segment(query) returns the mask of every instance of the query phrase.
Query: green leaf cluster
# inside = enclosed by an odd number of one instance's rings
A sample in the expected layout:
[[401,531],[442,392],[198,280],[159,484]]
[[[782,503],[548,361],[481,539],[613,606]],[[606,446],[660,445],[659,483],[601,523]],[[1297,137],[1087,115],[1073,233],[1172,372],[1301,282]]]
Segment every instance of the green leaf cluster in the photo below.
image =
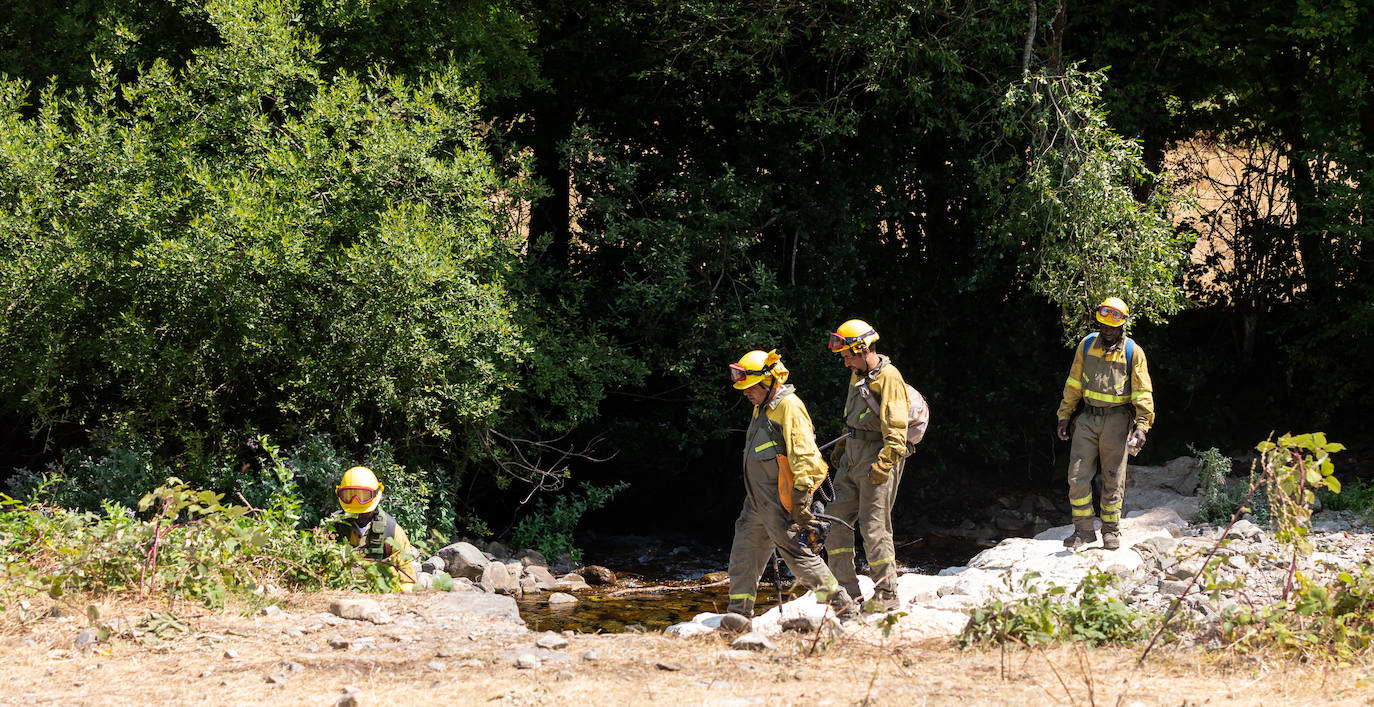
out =
[[1329,458],[1331,454],[1346,449],[1341,443],[1328,442],[1323,432],[1296,435],[1284,434],[1275,441],[1264,440],[1255,447],[1261,454],[1261,465],[1266,475],[1266,488],[1275,527],[1275,539],[1292,544],[1296,550],[1307,553],[1314,551],[1311,542],[1307,537],[1316,490],[1320,488],[1338,494],[1341,490],[1340,480],[1334,476],[1334,465]]
[[37,503],[24,503],[0,494],[0,558],[6,581],[0,584],[0,602],[6,609],[19,609],[28,596],[42,592],[55,599],[74,592],[94,595],[131,594],[193,600],[219,607],[232,597],[246,598],[260,595],[269,589],[313,591],[329,588],[378,591],[395,590],[395,579],[323,530],[299,531],[290,504],[278,503],[266,510],[223,504],[223,494],[194,489],[178,479],[171,478],[138,501],[138,513],[107,501],[102,513],[79,512]]
[[574,563],[581,563],[582,552],[575,544],[573,533],[578,523],[587,512],[603,507],[618,493],[628,486],[624,481],[606,486],[582,483],[577,491],[570,491],[558,495],[551,504],[541,498],[535,505],[533,511],[523,517],[513,529],[511,538],[516,547],[534,547],[551,560],[567,555]]
[[961,647],[1012,643],[1029,646],[1082,641],[1091,645],[1130,644],[1143,640],[1149,633],[1151,618],[1129,606],[1121,597],[1116,585],[1116,576],[1093,569],[1071,591],[1056,584],[1036,585],[1039,573],[1025,573],[1013,583],[1009,575],[1003,579],[1017,598],[992,600],[975,610],[957,639]]

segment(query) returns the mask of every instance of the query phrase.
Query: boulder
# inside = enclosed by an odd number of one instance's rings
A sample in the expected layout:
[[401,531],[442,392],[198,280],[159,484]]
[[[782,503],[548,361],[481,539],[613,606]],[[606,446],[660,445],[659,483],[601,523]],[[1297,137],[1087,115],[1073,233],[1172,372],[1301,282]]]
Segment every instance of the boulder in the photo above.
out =
[[565,591],[576,591],[588,589],[589,585],[581,575],[569,573],[558,578],[556,588]]
[[1127,472],[1126,497],[1129,501],[1132,489],[1165,489],[1184,496],[1191,496],[1196,492],[1198,485],[1198,474],[1202,466],[1201,461],[1192,456],[1182,456],[1174,459],[1161,466],[1130,466]]
[[532,579],[538,590],[550,590],[558,587],[558,581],[549,571],[546,567],[539,565],[530,565],[525,568],[525,575],[527,579]]
[[498,562],[491,562],[484,569],[480,579],[479,584],[488,592],[499,594],[515,594],[519,592],[519,585],[515,578],[511,577],[505,565]]
[[548,597],[548,604],[551,606],[570,606],[576,604],[579,600],[574,596],[570,594],[559,592],[555,592]]
[[456,578],[463,577],[473,580],[480,580],[483,571],[489,562],[480,550],[467,542],[458,542],[445,547],[438,551],[437,556],[444,561],[444,570]]
[[596,586],[602,586],[614,584],[616,580],[616,576],[612,571],[605,567],[597,565],[591,565],[582,568],[576,571],[589,585]]
[[534,566],[547,567],[548,563],[543,554],[536,550],[532,549],[525,549],[518,554],[516,558],[519,561],[526,567]]

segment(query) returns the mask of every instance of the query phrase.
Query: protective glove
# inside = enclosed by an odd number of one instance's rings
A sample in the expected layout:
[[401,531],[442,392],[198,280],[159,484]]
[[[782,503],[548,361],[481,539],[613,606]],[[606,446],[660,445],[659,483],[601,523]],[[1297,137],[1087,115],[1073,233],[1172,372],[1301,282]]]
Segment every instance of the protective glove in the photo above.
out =
[[838,469],[842,458],[846,449],[848,438],[842,438],[833,446],[829,458],[832,468]]
[[814,530],[817,525],[817,520],[812,511],[813,491],[794,488],[792,492],[792,498],[793,506],[792,517],[794,521],[803,532]]
[[884,465],[881,460],[874,462],[870,469],[869,478],[870,483],[875,486],[884,484],[890,479],[891,475],[892,467]]

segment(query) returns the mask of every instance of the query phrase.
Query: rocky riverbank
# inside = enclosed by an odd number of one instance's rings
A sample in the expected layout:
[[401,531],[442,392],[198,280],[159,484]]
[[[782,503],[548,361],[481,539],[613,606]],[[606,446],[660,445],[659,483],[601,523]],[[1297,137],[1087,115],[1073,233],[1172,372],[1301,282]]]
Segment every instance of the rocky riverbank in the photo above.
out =
[[[1072,531],[1070,525],[1051,528],[1031,538],[1009,538],[971,558],[966,565],[946,568],[935,575],[908,573],[899,576],[898,589],[904,615],[897,623],[893,633],[902,640],[949,639],[961,632],[971,611],[994,599],[1009,600],[1056,585],[1071,590],[1090,572],[1101,571],[1116,575],[1126,601],[1141,611],[1162,616],[1180,596],[1178,645],[1218,645],[1220,623],[1235,607],[1266,607],[1279,599],[1290,578],[1291,549],[1278,543],[1263,529],[1246,520],[1239,521],[1222,537],[1223,528],[1185,522],[1198,513],[1198,461],[1184,456],[1162,466],[1132,466],[1129,470],[1121,549],[1108,551],[1095,544],[1077,552],[1068,551],[1060,541]],[[1371,529],[1353,514],[1321,510],[1314,515],[1310,538],[1317,552],[1297,557],[1296,571],[1317,584],[1333,582],[1338,574],[1368,565],[1374,545]],[[828,617],[809,593],[757,617],[744,644],[755,645],[788,629],[812,631]],[[719,614],[704,613],[669,629],[670,634],[689,637],[717,630]],[[1209,576],[1212,584],[1224,588],[1206,592]],[[862,630],[835,625],[835,632]],[[862,577],[866,596],[873,586]]]
[[[1066,552],[1060,541],[1068,527],[1050,529],[1034,538],[1009,538],[960,565],[935,574],[904,573],[899,584],[905,613],[887,637],[875,624],[825,624],[808,596],[759,616],[753,637],[722,639],[712,628],[714,614],[704,614],[670,632],[608,634],[531,631],[521,617],[514,597],[550,601],[560,593],[589,601],[610,589],[591,582],[611,580],[599,569],[540,564],[543,558],[490,546],[449,547],[426,562],[430,571],[454,572],[453,591],[367,596],[345,594],[272,596],[248,616],[185,604],[125,602],[90,608],[66,599],[28,608],[34,617],[0,632],[0,660],[9,689],[0,692],[0,704],[151,704],[202,702],[246,704],[545,704],[556,702],[779,704],[954,702],[1037,704],[1116,702],[1123,704],[1245,703],[1364,700],[1374,675],[1368,666],[1270,668],[1224,651],[1207,651],[1218,622],[1232,604],[1272,602],[1286,581],[1289,557],[1260,527],[1238,523],[1217,550],[1216,578],[1238,580],[1212,598],[1191,582],[1220,538],[1220,528],[1185,524],[1198,507],[1190,459],[1159,467],[1132,467],[1122,550]],[[1094,569],[1116,574],[1131,604],[1156,613],[1183,595],[1180,639],[1155,651],[1143,670],[1133,668],[1140,648],[1083,650],[1077,647],[1020,653],[1013,661],[996,651],[958,651],[948,640],[966,624],[970,610],[993,598],[1043,590],[1050,582],[1069,588]],[[1311,537],[1318,551],[1300,560],[1299,571],[1319,582],[1369,561],[1372,531],[1353,517],[1327,511],[1316,515]]]

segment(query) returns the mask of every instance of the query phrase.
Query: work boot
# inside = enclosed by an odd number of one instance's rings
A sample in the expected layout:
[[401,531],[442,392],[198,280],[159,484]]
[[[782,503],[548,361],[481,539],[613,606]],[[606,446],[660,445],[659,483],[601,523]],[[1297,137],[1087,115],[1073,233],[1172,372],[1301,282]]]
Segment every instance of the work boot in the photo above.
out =
[[827,603],[832,607],[838,620],[843,622],[855,619],[859,617],[859,605],[857,601],[853,600],[847,592],[843,589],[837,589],[829,598]]
[[1113,523],[1104,522],[1102,525],[1102,547],[1106,550],[1117,550],[1120,546],[1120,540],[1119,527],[1118,523],[1112,522]]
[[897,608],[899,603],[896,595],[889,591],[879,590],[875,590],[873,597],[863,604],[862,612],[867,614],[884,613],[892,611]]
[[1086,545],[1093,543],[1097,540],[1097,534],[1093,526],[1093,518],[1074,519],[1074,531],[1063,541],[1066,548],[1075,551]]
[[740,614],[734,613],[727,613],[722,616],[720,623],[721,630],[730,633],[746,633],[750,628],[752,623],[751,619]]

